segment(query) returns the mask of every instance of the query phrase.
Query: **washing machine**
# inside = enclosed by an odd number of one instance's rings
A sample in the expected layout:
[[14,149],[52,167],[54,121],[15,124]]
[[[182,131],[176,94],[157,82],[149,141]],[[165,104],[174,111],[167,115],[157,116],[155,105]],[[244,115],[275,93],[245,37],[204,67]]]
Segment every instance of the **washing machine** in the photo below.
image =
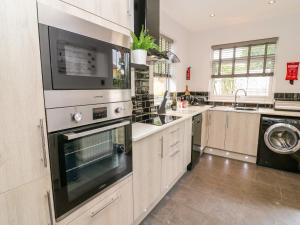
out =
[[260,129],[258,150],[257,163],[258,165],[291,172],[300,173],[300,117],[292,117],[270,116],[261,116],[261,122]]

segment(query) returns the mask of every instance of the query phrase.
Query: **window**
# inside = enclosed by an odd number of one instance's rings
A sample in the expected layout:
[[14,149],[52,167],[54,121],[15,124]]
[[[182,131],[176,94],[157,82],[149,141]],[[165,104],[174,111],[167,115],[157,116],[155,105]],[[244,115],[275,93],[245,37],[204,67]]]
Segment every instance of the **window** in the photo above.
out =
[[247,92],[247,96],[252,97],[266,97],[270,96],[272,78],[274,74],[275,60],[276,45],[278,38],[270,38],[272,39],[267,39],[244,42],[222,45],[212,46],[212,97],[231,97],[237,89],[245,89]]
[[[169,79],[171,76],[172,72],[172,68],[171,64],[165,61],[158,61],[154,66],[154,75],[153,82],[154,90],[155,104],[158,105],[162,100],[165,91],[169,89]],[[168,51],[172,49],[173,40],[163,35],[160,35],[159,48],[160,51]]]

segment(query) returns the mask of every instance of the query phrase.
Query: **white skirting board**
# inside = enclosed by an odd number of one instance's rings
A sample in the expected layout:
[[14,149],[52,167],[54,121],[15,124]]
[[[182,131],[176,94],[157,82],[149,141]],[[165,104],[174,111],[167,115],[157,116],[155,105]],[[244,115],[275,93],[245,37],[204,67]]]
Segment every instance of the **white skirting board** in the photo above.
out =
[[204,150],[205,153],[213,155],[221,156],[221,157],[233,159],[242,161],[252,163],[256,163],[256,157],[254,156],[247,155],[234,152],[232,152],[224,150],[215,149],[207,147]]

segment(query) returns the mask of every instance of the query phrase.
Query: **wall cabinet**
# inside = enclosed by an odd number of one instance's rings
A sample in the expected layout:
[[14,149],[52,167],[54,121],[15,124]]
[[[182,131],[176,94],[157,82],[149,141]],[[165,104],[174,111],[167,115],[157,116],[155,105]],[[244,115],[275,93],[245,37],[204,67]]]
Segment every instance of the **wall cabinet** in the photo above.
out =
[[260,119],[260,115],[255,113],[214,111],[209,111],[208,126],[208,146],[212,148],[221,149],[247,155],[256,156],[257,154],[257,148],[259,131]]
[[149,210],[149,206],[150,206],[160,197],[161,191],[162,160],[163,156],[163,142],[164,140],[163,133],[157,133],[141,140],[137,142],[133,142],[133,181],[134,203],[134,218],[137,219],[141,215]]
[[110,1],[104,0],[88,0],[90,1],[84,0],[60,0],[62,1],[94,14],[107,20],[122,26],[130,30],[133,30],[133,22],[134,24],[133,17],[134,19],[133,14],[134,14],[133,9],[133,0],[108,0]]

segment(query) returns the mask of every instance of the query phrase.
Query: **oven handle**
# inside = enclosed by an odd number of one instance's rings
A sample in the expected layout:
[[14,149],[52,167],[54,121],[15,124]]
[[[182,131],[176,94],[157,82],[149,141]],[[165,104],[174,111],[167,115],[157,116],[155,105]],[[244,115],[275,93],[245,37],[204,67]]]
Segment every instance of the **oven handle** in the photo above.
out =
[[130,124],[130,121],[125,121],[127,122],[123,122],[115,124],[108,126],[95,129],[78,133],[71,132],[71,133],[64,134],[64,136],[67,140],[71,140],[83,137],[97,133],[103,132],[109,130],[121,127]]

